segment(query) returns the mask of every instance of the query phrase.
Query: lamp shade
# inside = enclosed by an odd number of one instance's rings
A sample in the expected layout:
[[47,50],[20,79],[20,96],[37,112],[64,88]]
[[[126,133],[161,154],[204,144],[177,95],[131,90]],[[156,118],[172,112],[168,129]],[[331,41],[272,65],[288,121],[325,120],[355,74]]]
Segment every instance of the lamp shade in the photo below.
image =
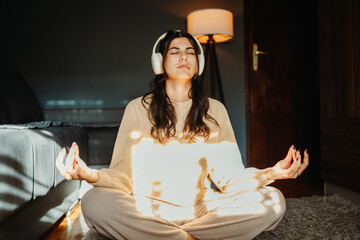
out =
[[213,35],[214,41],[218,43],[228,41],[233,38],[233,15],[230,11],[222,9],[203,9],[191,12],[187,17],[187,24],[188,32],[194,36],[202,43],[206,43],[209,37],[209,35]]

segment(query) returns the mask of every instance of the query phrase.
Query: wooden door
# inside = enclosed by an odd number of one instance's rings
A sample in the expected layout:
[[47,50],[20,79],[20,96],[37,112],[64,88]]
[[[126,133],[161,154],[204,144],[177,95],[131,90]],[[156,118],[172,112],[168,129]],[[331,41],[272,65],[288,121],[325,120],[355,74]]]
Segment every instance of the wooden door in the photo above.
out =
[[[308,149],[311,156],[311,166],[312,172],[320,175],[320,159],[319,155],[320,137],[319,89],[318,68],[317,6],[317,2],[312,0],[297,1],[279,0],[244,0],[246,76],[247,135],[247,158],[248,166],[253,166],[259,168],[264,168],[272,166],[279,160],[284,158],[289,148],[293,144],[302,150]],[[258,71],[253,69],[253,51],[254,43],[258,45],[258,50],[267,53],[258,55]]]
[[321,44],[319,50],[320,67],[321,105],[321,143],[322,177],[324,181],[339,186],[360,192],[360,78],[360,0],[347,0],[343,1],[331,0],[319,0],[319,39]]

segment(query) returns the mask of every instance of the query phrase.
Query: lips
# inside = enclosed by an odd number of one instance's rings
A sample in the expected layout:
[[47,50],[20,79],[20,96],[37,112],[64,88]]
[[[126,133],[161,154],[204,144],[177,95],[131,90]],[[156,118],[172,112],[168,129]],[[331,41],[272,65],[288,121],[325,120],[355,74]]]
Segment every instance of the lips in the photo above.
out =
[[189,69],[191,68],[187,65],[185,64],[181,64],[183,65],[178,66],[178,68],[183,69]]

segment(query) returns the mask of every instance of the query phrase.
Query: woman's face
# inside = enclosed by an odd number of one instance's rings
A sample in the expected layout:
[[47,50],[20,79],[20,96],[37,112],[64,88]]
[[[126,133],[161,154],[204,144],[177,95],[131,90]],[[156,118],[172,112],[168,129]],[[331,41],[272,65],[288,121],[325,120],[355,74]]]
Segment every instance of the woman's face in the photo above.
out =
[[194,48],[191,44],[188,38],[182,37],[180,38],[176,38],[172,41],[170,45],[164,61],[164,67],[168,77],[168,79],[181,80],[191,80],[194,74],[198,72],[198,68],[197,57]]

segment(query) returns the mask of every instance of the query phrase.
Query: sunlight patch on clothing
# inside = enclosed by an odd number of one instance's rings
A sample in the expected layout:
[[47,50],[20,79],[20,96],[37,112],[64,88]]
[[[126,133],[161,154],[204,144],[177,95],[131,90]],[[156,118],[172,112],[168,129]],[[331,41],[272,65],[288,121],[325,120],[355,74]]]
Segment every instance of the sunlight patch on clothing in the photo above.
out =
[[186,219],[195,219],[194,211],[194,207],[181,207],[170,204],[160,201],[148,198],[144,196],[138,195],[134,195],[136,202],[136,206],[138,211],[143,215],[152,217],[153,216],[162,218],[167,220],[174,221],[180,221]]
[[142,139],[141,143],[133,148],[133,170],[134,192],[146,196],[185,206],[193,205],[198,192],[198,188],[204,186],[199,186],[197,182],[204,182],[207,170],[207,160],[204,159],[203,143],[199,142],[194,144],[183,145],[177,142],[170,143],[165,146],[158,144],[154,144],[153,139]]
[[215,132],[211,132],[209,136],[210,139],[215,138],[217,139],[219,135],[219,132],[217,131],[213,131]]
[[267,207],[263,204],[264,199],[264,195],[260,192],[256,191],[244,191],[246,192],[231,194],[213,194],[209,199],[213,199],[206,203],[208,211],[215,210],[218,216],[229,216],[245,214],[260,214],[265,213]]
[[259,203],[249,203],[249,204],[241,208],[224,208],[217,211],[217,215],[222,216],[244,215],[247,214],[251,215],[256,214],[262,214],[266,212],[266,209],[263,204]]
[[264,202],[264,206],[265,206],[270,209],[271,209],[277,214],[281,212],[282,210],[281,204],[280,202],[282,197],[279,194],[279,193],[275,191],[271,191],[270,189],[262,189],[262,194],[264,194],[268,196],[268,197]]
[[273,207],[274,212],[277,214],[279,214],[281,212],[281,208],[280,204],[275,204]]
[[271,198],[273,203],[274,203],[273,209],[276,214],[280,213],[281,212],[280,197],[278,193],[276,192],[271,192],[270,195]]
[[[197,142],[192,144],[182,144],[176,141],[172,141],[165,146],[157,143],[152,138],[141,138],[138,145],[132,147],[134,193],[165,201],[174,204],[182,206],[191,206],[199,200],[203,198],[206,192],[205,185],[210,168],[214,170],[210,174],[213,181],[217,181],[219,186],[225,186],[229,184],[231,179],[238,175],[241,175],[244,168],[239,150],[236,144],[228,142],[224,142],[220,144],[206,144],[203,138],[199,138]],[[258,184],[248,180],[246,184],[253,189]]]
[[138,131],[135,131],[131,132],[131,139],[135,139],[133,140],[138,139],[140,138],[140,132]]
[[278,193],[276,192],[271,192],[270,194],[271,198],[274,203],[280,203],[280,198]]

